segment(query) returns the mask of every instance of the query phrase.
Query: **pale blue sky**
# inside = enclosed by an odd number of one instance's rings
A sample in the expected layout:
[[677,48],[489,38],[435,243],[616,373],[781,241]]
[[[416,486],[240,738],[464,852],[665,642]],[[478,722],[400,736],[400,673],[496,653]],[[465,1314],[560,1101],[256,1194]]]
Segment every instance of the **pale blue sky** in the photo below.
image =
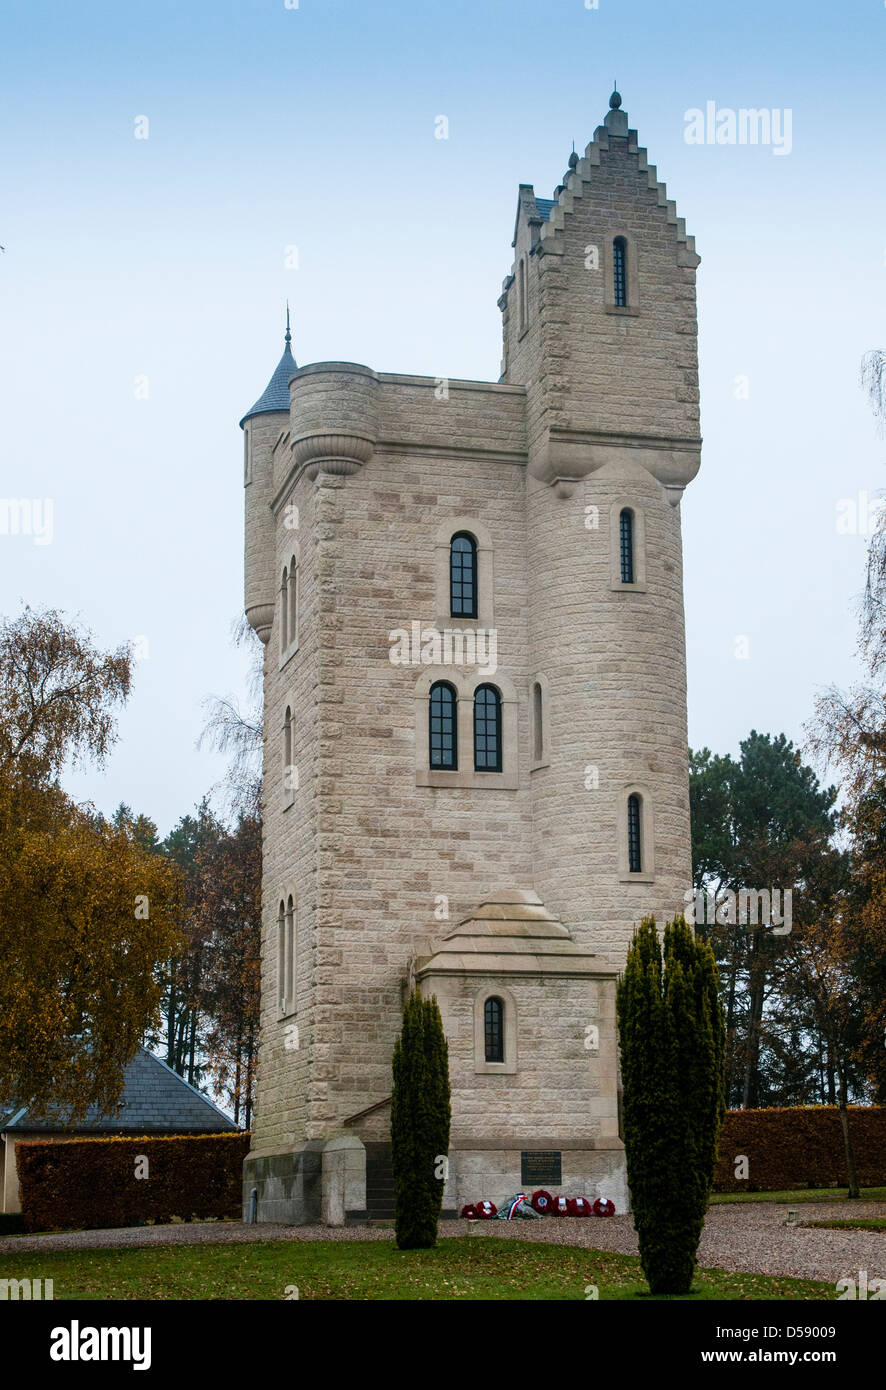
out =
[[[292,300],[297,361],[352,359],[379,369],[496,380],[500,366],[500,283],[508,271],[518,183],[551,197],[574,142],[582,150],[605,113],[614,76],[642,141],[698,243],[703,469],[683,500],[691,742],[731,751],[751,727],[798,737],[820,687],[852,679],[855,626],[849,606],[862,587],[865,538],[836,533],[837,501],[886,485],[885,450],[857,382],[862,352],[886,344],[886,181],[883,177],[885,6],[881,3],[747,3],[732,7],[601,0],[593,11],[580,0],[494,0],[422,5],[351,0],[213,0],[133,5],[6,0],[2,64],[3,178],[0,368],[4,430],[0,496],[54,499],[53,543],[0,535],[2,611],[16,613],[21,599],[79,613],[105,645],[144,635],[149,644],[107,773],[69,778],[71,789],[109,811],[123,798],[168,829],[222,773],[222,761],[196,749],[203,696],[240,690],[245,659],[229,645],[229,628],[242,603],[242,435],[236,423],[263,388],[281,352],[283,299]],[[687,145],[684,112],[706,103],[792,110],[792,149]],[[435,116],[449,117],[450,139],[434,139]],[[734,399],[736,376],[749,378],[749,399]],[[285,269],[285,247],[298,246],[299,269]],[[149,139],[134,138],[136,117],[149,117]],[[733,656],[739,635],[749,637],[749,659]],[[135,378],[146,375],[150,397],[136,400]]]

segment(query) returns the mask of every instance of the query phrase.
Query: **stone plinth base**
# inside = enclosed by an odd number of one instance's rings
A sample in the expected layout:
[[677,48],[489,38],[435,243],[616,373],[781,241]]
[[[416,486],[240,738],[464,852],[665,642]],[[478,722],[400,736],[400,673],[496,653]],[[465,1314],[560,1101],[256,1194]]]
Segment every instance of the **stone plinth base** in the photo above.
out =
[[[621,1140],[609,1139],[606,1147],[597,1146],[589,1148],[568,1147],[567,1141],[538,1144],[527,1142],[514,1147],[487,1147],[488,1141],[474,1141],[475,1146],[469,1147],[470,1140],[461,1141],[467,1146],[451,1148],[445,1206],[461,1211],[464,1206],[488,1199],[499,1205],[510,1196],[522,1190],[530,1196],[533,1190],[545,1187],[552,1195],[585,1196],[592,1202],[598,1197],[612,1199],[618,1214],[630,1211],[624,1150]],[[521,1151],[541,1148],[558,1150],[561,1154],[561,1181],[557,1183],[521,1183]]]
[[355,1136],[337,1139],[306,1141],[282,1152],[246,1155],[243,1171],[243,1221],[297,1225],[322,1222],[335,1227],[366,1219],[365,1148]]

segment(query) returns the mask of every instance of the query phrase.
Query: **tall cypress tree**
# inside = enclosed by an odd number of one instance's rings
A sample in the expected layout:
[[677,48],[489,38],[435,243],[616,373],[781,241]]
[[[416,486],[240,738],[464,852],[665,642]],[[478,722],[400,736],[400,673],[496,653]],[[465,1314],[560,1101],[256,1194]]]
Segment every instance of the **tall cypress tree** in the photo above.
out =
[[443,1181],[438,1175],[441,1158],[447,1158],[451,1116],[447,1045],[436,997],[426,1000],[414,989],[405,1004],[400,1034],[394,1046],[391,1115],[392,1162],[395,1190],[395,1221],[397,1246],[401,1249],[428,1248],[435,1246],[443,1195]]
[[716,968],[710,946],[695,939],[682,916],[664,927],[664,961],[653,918],[644,919],[636,933],[616,995],[622,1063],[624,1129],[628,1175],[642,1267],[652,1293],[689,1293],[716,1160],[718,1138],[725,1107],[723,1077],[725,1023],[718,998]]

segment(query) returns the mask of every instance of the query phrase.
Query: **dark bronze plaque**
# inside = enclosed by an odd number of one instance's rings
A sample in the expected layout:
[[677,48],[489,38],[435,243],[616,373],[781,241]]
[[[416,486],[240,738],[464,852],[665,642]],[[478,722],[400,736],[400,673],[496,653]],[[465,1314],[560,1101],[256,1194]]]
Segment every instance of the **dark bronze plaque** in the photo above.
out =
[[561,1151],[521,1151],[521,1184],[531,1187],[548,1184],[557,1186],[562,1182]]

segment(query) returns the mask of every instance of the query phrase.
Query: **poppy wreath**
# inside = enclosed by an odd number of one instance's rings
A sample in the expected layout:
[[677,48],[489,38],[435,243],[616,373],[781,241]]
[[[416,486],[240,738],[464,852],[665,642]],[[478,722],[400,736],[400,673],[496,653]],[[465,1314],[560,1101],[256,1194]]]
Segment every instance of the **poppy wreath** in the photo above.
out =
[[595,1215],[600,1217],[607,1216],[611,1216],[615,1214],[615,1204],[609,1199],[598,1198],[593,1205],[593,1211]]
[[471,1220],[477,1220],[477,1214],[475,1206],[470,1204],[463,1207],[461,1211],[461,1218]]
[[475,1214],[478,1219],[491,1219],[495,1217],[497,1213],[497,1209],[494,1203],[488,1200],[484,1200],[477,1203],[475,1209]]
[[552,1202],[552,1209],[554,1214],[558,1216],[565,1216],[570,1214],[569,1207],[570,1199],[563,1195],[557,1195]]
[[551,1215],[553,1204],[553,1199],[550,1193],[542,1189],[540,1189],[532,1194],[531,1201],[532,1208],[541,1215]]
[[592,1213],[592,1207],[590,1202],[583,1196],[569,1199],[569,1215],[575,1217],[589,1217]]

